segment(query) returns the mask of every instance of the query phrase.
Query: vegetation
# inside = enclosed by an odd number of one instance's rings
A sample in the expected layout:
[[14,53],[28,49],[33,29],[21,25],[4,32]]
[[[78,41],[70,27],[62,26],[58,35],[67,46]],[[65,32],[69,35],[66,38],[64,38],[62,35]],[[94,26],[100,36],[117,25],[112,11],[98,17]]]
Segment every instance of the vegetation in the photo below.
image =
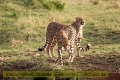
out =
[[[56,67],[57,69],[74,70],[74,66],[77,65],[79,66],[78,70],[83,69],[82,66],[87,69],[89,68],[93,69],[93,65],[98,63],[102,64],[106,61],[108,64],[109,65],[108,59],[111,58],[111,53],[114,60],[111,68],[112,70],[114,66],[118,69],[116,71],[117,73],[120,67],[118,64],[120,64],[119,60],[120,54],[120,43],[119,39],[120,35],[120,15],[119,17],[120,11],[120,2],[119,0],[113,1],[115,0],[50,0],[0,0],[0,65],[0,69],[11,70],[21,70],[20,67],[22,66],[24,71],[25,70],[54,70],[53,68],[53,64],[51,60],[47,60],[47,56],[46,52],[34,52],[39,47],[44,46],[46,37],[45,39],[46,30],[47,26],[50,22],[55,21],[65,24],[70,24],[74,21],[76,17],[81,16],[85,17],[86,21],[82,42],[82,46],[85,46],[89,42],[92,46],[91,50],[85,53],[80,53],[86,57],[82,59],[84,60],[75,59],[78,60],[71,64],[72,63],[65,63],[64,67]],[[94,62],[95,59],[97,63],[91,63],[87,60],[91,57],[88,56],[91,56]],[[63,54],[64,58],[68,57],[68,52],[64,52],[67,54]],[[57,57],[57,50],[55,50],[56,55]],[[105,60],[105,61],[101,61],[101,58]],[[113,65],[117,64],[117,66]],[[98,56],[99,53],[99,58]],[[22,65],[17,65],[20,64]]]

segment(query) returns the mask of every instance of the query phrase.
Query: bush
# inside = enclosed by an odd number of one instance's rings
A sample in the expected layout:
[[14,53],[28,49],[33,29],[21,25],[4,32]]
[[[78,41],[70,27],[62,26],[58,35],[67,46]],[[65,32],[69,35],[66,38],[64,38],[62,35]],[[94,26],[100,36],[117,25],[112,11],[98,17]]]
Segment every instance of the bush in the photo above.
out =
[[29,7],[34,9],[38,9],[42,7],[42,8],[50,10],[63,10],[65,5],[65,3],[61,3],[60,1],[54,1],[48,2],[45,0],[20,0],[23,2],[24,6]]
[[43,8],[51,10],[56,10],[54,9],[59,10],[63,10],[65,5],[65,3],[62,3],[58,1],[54,1],[50,2],[43,2],[42,5],[43,3]]
[[58,1],[53,1],[52,3],[54,4],[56,9],[61,10],[63,10],[65,5],[65,3],[63,3],[63,4]]

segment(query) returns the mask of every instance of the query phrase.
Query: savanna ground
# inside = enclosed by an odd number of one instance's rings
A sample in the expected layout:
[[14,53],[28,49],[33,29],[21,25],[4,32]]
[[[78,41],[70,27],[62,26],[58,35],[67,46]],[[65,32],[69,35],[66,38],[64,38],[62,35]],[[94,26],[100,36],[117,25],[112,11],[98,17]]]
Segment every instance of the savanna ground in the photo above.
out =
[[[41,70],[45,71],[52,70],[69,70],[73,71],[84,70],[99,70],[101,71],[106,70],[110,72],[111,73],[109,78],[99,80],[116,80],[120,79],[120,46],[120,24],[119,26],[120,20],[120,2],[119,0],[51,0],[51,1],[47,0],[1,0],[0,3],[0,73],[2,76],[2,71],[7,70],[33,70],[31,71]],[[82,42],[82,46],[85,46],[88,42],[92,45],[91,49],[87,52],[81,53],[84,57],[75,57],[74,61],[75,62],[71,63],[66,62],[66,58],[68,57],[68,53],[67,52],[63,52],[64,66],[56,66],[53,64],[53,60],[49,60],[47,59],[48,55],[45,51],[41,52],[33,52],[38,50],[37,49],[37,48],[43,46],[45,43],[45,35],[47,26],[50,22],[55,21],[65,24],[71,24],[75,19],[75,18],[79,16],[83,16],[86,20],[86,23],[84,28],[84,32]],[[56,45],[55,49],[56,59],[57,57],[57,47]],[[53,2],[52,1],[59,1],[59,2],[53,4]],[[57,3],[62,3],[58,6],[56,7]],[[76,55],[76,50],[75,53]]]

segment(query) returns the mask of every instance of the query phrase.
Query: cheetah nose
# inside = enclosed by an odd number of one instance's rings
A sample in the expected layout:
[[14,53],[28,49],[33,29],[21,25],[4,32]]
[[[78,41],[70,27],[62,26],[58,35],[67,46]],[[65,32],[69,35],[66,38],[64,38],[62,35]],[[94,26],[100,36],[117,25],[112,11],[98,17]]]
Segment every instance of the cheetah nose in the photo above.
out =
[[81,22],[82,25],[86,24],[84,23],[86,22]]

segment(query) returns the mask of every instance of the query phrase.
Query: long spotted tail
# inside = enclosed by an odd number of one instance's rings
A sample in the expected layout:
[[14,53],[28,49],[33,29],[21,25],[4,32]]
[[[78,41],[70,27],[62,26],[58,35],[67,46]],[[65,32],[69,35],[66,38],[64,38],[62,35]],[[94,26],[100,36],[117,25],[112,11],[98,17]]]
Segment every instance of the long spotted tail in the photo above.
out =
[[83,48],[79,48],[81,49],[79,50],[84,52],[90,50],[91,46],[91,44],[87,44],[87,46]]
[[46,50],[47,46],[47,42],[42,48],[38,48],[38,51],[42,51]]

